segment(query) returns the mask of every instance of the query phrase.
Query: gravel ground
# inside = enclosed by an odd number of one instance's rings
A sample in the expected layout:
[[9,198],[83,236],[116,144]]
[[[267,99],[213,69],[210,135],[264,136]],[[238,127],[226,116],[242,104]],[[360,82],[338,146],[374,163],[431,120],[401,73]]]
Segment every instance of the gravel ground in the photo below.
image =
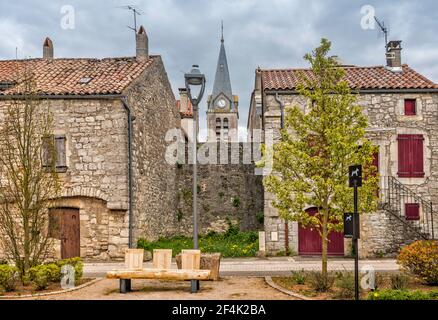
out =
[[220,281],[212,282],[201,282],[201,291],[196,294],[190,294],[190,282],[163,281],[153,280],[133,280],[133,292],[126,294],[121,294],[118,292],[119,280],[104,279],[88,287],[69,293],[51,296],[34,298],[40,300],[174,300],[276,300],[293,300],[293,298],[280,292],[266,284],[264,278],[244,277],[224,277]]

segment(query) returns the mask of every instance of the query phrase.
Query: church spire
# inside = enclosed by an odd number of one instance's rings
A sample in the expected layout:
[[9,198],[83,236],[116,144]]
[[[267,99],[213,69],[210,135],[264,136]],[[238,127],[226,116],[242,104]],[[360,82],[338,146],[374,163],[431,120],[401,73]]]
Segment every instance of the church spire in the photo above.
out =
[[224,43],[224,34],[223,19],[221,22],[221,43]]
[[221,28],[222,32],[221,39],[221,44],[216,73],[213,89],[212,96],[215,100],[221,93],[229,99],[232,104],[233,98],[230,77],[228,66],[227,58],[224,44],[223,27],[223,22]]

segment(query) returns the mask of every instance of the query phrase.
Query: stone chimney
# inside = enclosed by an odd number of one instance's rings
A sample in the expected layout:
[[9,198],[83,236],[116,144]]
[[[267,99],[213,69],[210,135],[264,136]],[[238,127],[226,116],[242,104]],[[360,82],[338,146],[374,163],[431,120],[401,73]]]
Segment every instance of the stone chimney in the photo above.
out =
[[148,45],[148,38],[145,30],[143,26],[141,26],[136,36],[136,57],[137,61],[142,62],[147,61],[149,58]]
[[403,41],[390,41],[388,44],[386,56],[387,62],[387,68],[392,70],[395,71],[401,71],[402,69],[401,56],[401,42]]
[[180,113],[185,114],[189,111],[190,102],[188,96],[186,88],[181,88],[179,89],[180,101]]
[[44,42],[43,47],[43,59],[53,59],[54,55],[54,49],[52,40],[48,37],[47,37]]

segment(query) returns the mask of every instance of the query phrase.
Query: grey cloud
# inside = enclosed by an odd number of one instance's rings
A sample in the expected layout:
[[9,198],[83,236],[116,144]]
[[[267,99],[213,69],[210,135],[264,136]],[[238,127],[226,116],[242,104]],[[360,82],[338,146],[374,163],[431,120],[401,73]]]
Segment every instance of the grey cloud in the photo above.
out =
[[[268,68],[295,67],[305,66],[302,56],[319,44],[320,37],[328,37],[333,43],[333,54],[339,55],[345,62],[358,65],[380,65],[384,63],[383,39],[378,37],[378,30],[362,30],[360,25],[361,15],[360,10],[363,5],[373,5],[377,15],[390,26],[390,38],[403,40],[403,61],[437,82],[438,72],[436,32],[438,25],[438,4],[432,0],[417,1],[369,0],[362,1],[338,0],[276,0],[272,1],[258,0],[153,0],[133,1],[144,13],[138,21],[145,26],[149,36],[152,53],[162,55],[175,93],[183,83],[183,72],[189,70],[193,63],[198,63],[208,79],[207,94],[211,91],[220,43],[220,19],[225,21],[225,40],[234,94],[240,95],[240,126],[245,128],[250,96],[254,80],[254,71],[257,66]],[[104,0],[91,1],[83,0],[59,1],[27,0],[0,2],[0,59],[10,59],[15,57],[15,47],[18,47],[18,57],[41,57],[43,39],[49,35],[55,43],[55,55],[59,57],[93,57],[130,56],[134,54],[134,34],[125,26],[133,23],[130,13],[117,7],[132,1]],[[73,5],[76,11],[76,30],[63,30],[60,25],[61,7],[67,4]],[[205,112],[201,112],[201,127],[205,127]]]

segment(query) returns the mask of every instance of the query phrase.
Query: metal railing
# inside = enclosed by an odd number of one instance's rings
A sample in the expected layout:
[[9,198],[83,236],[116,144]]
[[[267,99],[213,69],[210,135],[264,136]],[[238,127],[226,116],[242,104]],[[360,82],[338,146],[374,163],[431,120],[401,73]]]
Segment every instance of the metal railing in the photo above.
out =
[[[435,229],[438,223],[438,214],[434,212],[432,202],[427,200],[422,196],[414,192],[394,177],[381,177],[381,203],[382,209],[386,210],[419,235],[422,239],[435,239],[436,231]],[[406,211],[406,204],[411,205],[418,205],[419,209],[419,216],[417,219],[407,216]]]

